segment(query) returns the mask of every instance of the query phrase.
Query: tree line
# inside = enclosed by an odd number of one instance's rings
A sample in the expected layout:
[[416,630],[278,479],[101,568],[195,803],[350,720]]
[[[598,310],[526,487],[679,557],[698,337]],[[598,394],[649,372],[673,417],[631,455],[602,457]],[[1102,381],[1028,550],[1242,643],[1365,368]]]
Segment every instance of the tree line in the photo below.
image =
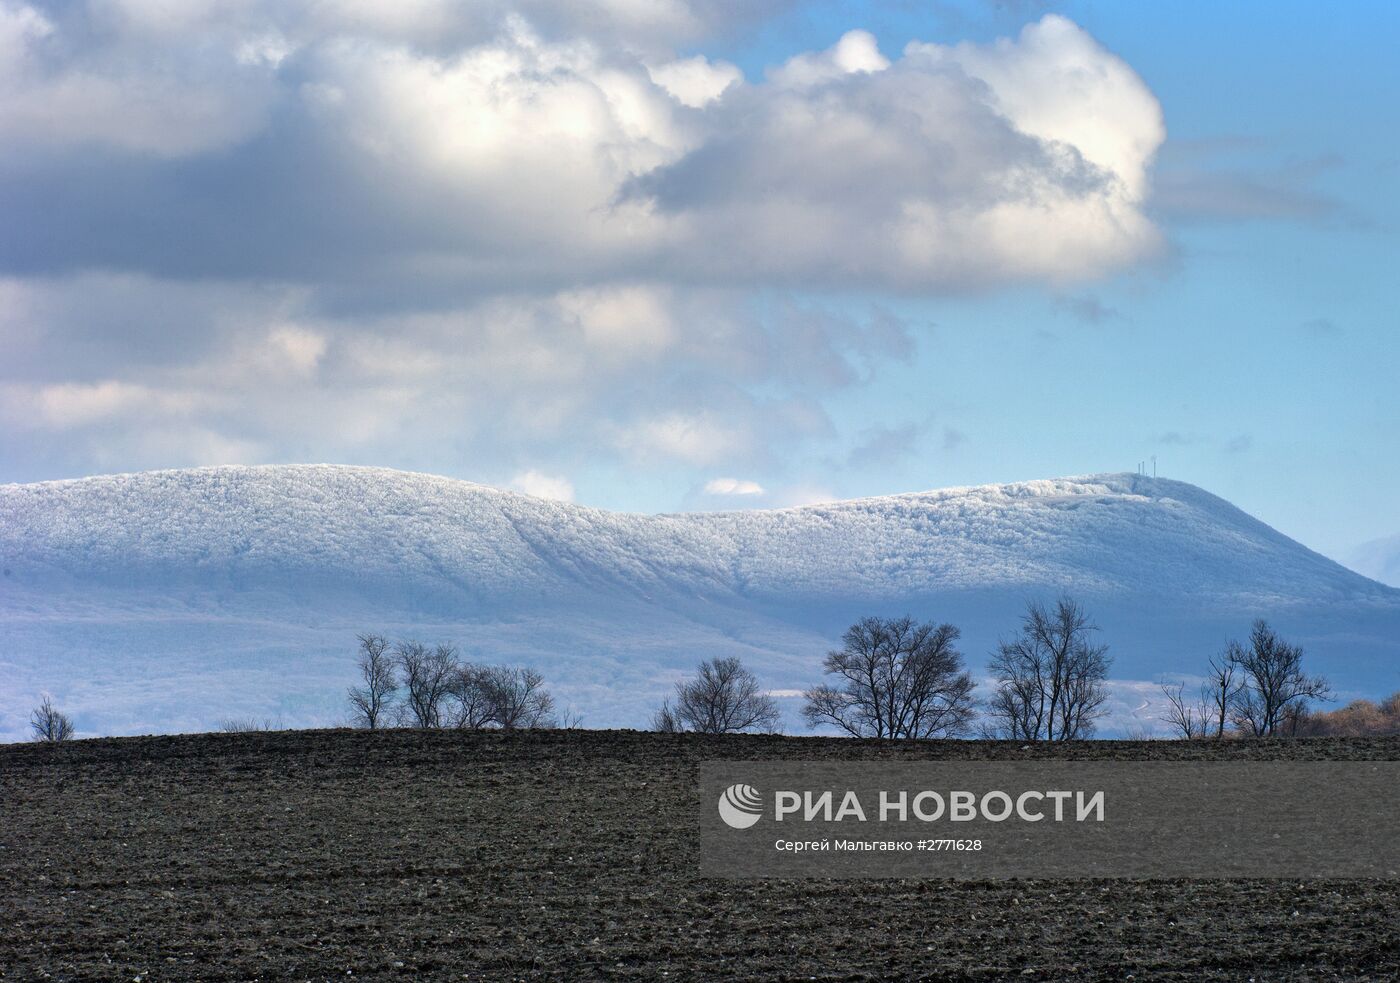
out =
[[[957,645],[961,631],[949,623],[917,622],[911,617],[865,617],[849,627],[823,661],[824,682],[803,691],[802,716],[810,728],[831,727],[849,736],[887,739],[980,737],[1035,742],[1091,738],[1105,712],[1110,655],[1086,609],[1070,597],[1051,603],[1029,602],[1014,635],[999,642],[989,662],[990,692],[981,699]],[[369,729],[390,727],[500,729],[580,726],[578,715],[559,710],[540,673],[526,666],[484,664],[461,660],[454,646],[360,634],[355,662],[360,682],[348,690],[349,724]],[[1332,695],[1326,679],[1303,671],[1303,649],[1282,639],[1264,620],[1257,620],[1245,642],[1232,641],[1208,661],[1203,684],[1189,695],[1184,683],[1161,684],[1166,706],[1161,719],[1175,736],[1186,739],[1298,736],[1359,736],[1400,732],[1400,692],[1378,704],[1363,699],[1331,712],[1316,712],[1311,705]],[[737,657],[702,661],[695,676],[680,681],[652,718],[655,731],[718,734],[777,730],[782,717],[776,701]],[[29,721],[35,741],[60,742],[73,737],[74,723],[46,696]],[[224,720],[225,732],[276,729],[279,725],[251,720]]]
[[[910,617],[864,617],[844,632],[841,648],[827,653],[822,666],[828,681],[804,691],[803,717],[811,728],[830,726],[850,736],[889,739],[951,738],[973,734],[1029,741],[1059,741],[1091,737],[1106,700],[1107,647],[1094,642],[1096,627],[1078,602],[1064,597],[1051,606],[1029,603],[1017,635],[1001,643],[992,658],[993,694],[983,702],[974,697],[975,684],[956,645],[962,634],[954,624],[919,623]],[[677,683],[674,697],[665,701],[652,722],[656,730],[719,733],[775,729],[780,716],[777,705],[736,658],[707,660],[694,678]]]
[[[830,726],[850,736],[888,739],[981,737],[1040,743],[1091,738],[1105,711],[1110,656],[1085,608],[1064,596],[1053,604],[1029,603],[1016,635],[999,643],[989,662],[991,693],[981,700],[956,644],[961,634],[953,624],[918,623],[909,617],[860,619],[843,634],[842,647],[827,654],[822,667],[830,681],[804,690],[802,715],[810,727]],[[1246,643],[1231,641],[1220,655],[1212,657],[1198,696],[1186,697],[1184,684],[1162,686],[1168,706],[1162,719],[1179,738],[1201,738],[1353,735],[1400,732],[1400,693],[1379,705],[1361,700],[1333,713],[1313,713],[1311,703],[1331,697],[1326,679],[1303,672],[1303,649],[1281,639],[1265,621],[1256,621]],[[704,661],[695,677],[676,684],[675,696],[665,702],[652,720],[655,730],[719,733],[775,729],[780,716],[777,705],[736,658]]]
[[[360,635],[357,662],[360,684],[350,688],[347,695],[352,725],[373,729],[394,726],[426,728],[503,729],[559,727],[561,717],[540,673],[528,667],[462,662],[453,646],[444,644],[429,646],[412,639],[392,644],[383,635]],[[565,711],[562,716],[563,726],[578,726],[577,716]]]

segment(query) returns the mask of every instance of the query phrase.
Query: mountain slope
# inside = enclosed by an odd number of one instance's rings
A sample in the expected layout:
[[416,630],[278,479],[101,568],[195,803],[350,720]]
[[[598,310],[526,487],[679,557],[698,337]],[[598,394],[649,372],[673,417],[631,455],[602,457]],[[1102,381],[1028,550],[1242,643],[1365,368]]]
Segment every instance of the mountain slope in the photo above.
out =
[[332,719],[349,678],[355,632],[375,630],[454,640],[473,658],[526,660],[538,665],[588,722],[640,725],[678,671],[711,654],[740,654],[776,689],[797,689],[817,681],[824,651],[852,618],[870,611],[906,612],[959,624],[974,668],[1030,597],[1070,591],[1090,604],[1118,656],[1115,675],[1142,679],[1196,668],[1229,632],[1242,633],[1255,615],[1269,615],[1302,638],[1344,686],[1383,685],[1397,658],[1400,594],[1330,562],[1205,491],[1183,483],[1132,475],[1106,475],[909,494],[784,510],[651,516],[619,514],[522,496],[463,481],[377,469],[292,466],[171,471],[0,487],[0,624],[15,691],[0,694],[0,734],[16,735],[20,714],[46,688],[79,711],[80,728],[112,730],[181,729],[238,713],[282,714],[289,722]]

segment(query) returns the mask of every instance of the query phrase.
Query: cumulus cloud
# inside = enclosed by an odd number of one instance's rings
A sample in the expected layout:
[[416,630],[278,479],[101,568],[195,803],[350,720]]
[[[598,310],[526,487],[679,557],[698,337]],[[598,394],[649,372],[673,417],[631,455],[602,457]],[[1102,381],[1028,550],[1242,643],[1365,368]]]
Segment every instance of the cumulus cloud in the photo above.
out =
[[764,488],[757,482],[729,477],[713,478],[705,484],[704,489],[705,494],[720,496],[751,496],[764,494]]
[[[913,43],[891,60],[864,31],[850,32],[828,51],[797,54],[763,80],[747,81],[731,66],[702,57],[659,59],[606,35],[549,36],[524,16],[455,14],[441,4],[420,3],[390,18],[336,5],[193,4],[180,18],[158,19],[149,3],[77,4],[61,16],[4,0],[0,48],[9,92],[0,116],[15,203],[64,213],[90,205],[73,181],[97,182],[112,196],[95,244],[64,228],[29,245],[30,264],[84,265],[106,246],[103,265],[150,273],[175,261],[151,233],[177,214],[182,263],[190,272],[227,273],[229,236],[268,240],[282,275],[326,280],[327,254],[342,277],[357,261],[389,275],[489,284],[626,277],[677,281],[890,284],[936,291],[1025,280],[1067,281],[1101,274],[1140,260],[1158,248],[1158,234],[1144,215],[1148,166],[1164,134],[1159,104],[1133,71],[1072,22],[1052,14],[991,45]],[[476,30],[453,33],[440,24],[454,15],[473,20]],[[697,7],[676,2],[675,20],[697,19]],[[632,5],[604,4],[611,18],[624,20]],[[72,151],[56,170],[51,156],[67,145]]]
[[1070,21],[1051,15],[992,45],[913,45],[892,53],[858,30],[752,78],[695,47],[782,4],[724,0],[538,0],[272,1],[0,0],[0,342],[0,414],[13,438],[5,452],[12,473],[80,472],[104,461],[131,468],[231,459],[348,460],[430,467],[485,461],[499,474],[574,473],[582,454],[692,468],[696,485],[719,467],[757,469],[835,434],[825,407],[832,392],[869,383],[887,363],[911,358],[918,332],[880,306],[858,311],[831,291],[896,288],[930,294],[1028,281],[1061,283],[1104,274],[1152,255],[1158,235],[1145,215],[1148,167],[1163,135],[1158,103],[1130,68]]
[[630,182],[627,201],[645,201],[675,220],[667,246],[712,276],[885,283],[940,291],[1024,280],[1060,282],[1098,275],[1151,255],[1159,248],[1159,234],[1144,215],[1148,166],[1165,135],[1159,105],[1133,71],[1069,21],[1052,15],[1026,28],[1018,39],[989,46],[910,44],[899,60],[886,63],[866,35],[850,35],[823,56],[797,56],[762,85],[742,88],[723,100],[711,115],[717,123],[701,144]]
[[833,47],[825,51],[797,55],[769,73],[769,78],[779,86],[796,89],[808,88],[853,74],[869,74],[890,68],[890,63],[878,49],[878,42],[868,31],[852,30],[843,35]]
[[729,88],[742,80],[742,74],[738,68],[725,62],[711,62],[701,54],[687,58],[679,59],[655,66],[648,66],[648,71],[652,80],[683,105],[695,108],[702,107],[720,98]]

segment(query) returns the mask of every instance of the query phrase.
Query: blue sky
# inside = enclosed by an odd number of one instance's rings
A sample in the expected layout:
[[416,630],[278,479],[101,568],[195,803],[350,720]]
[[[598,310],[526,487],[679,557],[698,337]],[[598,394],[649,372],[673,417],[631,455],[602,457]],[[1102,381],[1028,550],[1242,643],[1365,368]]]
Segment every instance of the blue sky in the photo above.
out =
[[1399,11],[1393,4],[769,3],[505,0],[460,8],[433,0],[355,11],[350,3],[163,6],[153,0],[67,4],[0,1],[0,347],[0,481],[221,463],[331,461],[432,471],[606,507],[648,511],[754,506],[1131,468],[1155,455],[1159,474],[1196,482],[1337,559],[1364,541],[1400,533],[1396,312],[1389,293],[1400,257]]
[[[1159,473],[1202,484],[1323,552],[1345,558],[1354,545],[1400,528],[1400,322],[1391,287],[1400,268],[1400,178],[1400,7],[1362,2],[1334,10],[1309,3],[1189,3],[811,4],[776,19],[766,30],[723,51],[752,74],[783,58],[792,47],[817,47],[855,22],[870,29],[890,53],[912,40],[986,40],[1010,34],[1046,10],[1063,12],[1133,66],[1164,106],[1168,136],[1158,168],[1214,171],[1275,193],[1274,209],[1262,193],[1256,216],[1163,214],[1174,252],[1164,263],[1061,291],[1025,290],[950,300],[900,299],[898,310],[938,325],[914,364],[893,371],[885,386],[850,401],[851,419],[945,419],[967,439],[945,449],[942,426],[926,428],[924,455],[857,481],[856,494],[944,484],[1010,480],[1053,473],[1127,470],[1156,454]],[[1073,302],[1089,298],[1107,312],[1096,321],[1074,314]]]

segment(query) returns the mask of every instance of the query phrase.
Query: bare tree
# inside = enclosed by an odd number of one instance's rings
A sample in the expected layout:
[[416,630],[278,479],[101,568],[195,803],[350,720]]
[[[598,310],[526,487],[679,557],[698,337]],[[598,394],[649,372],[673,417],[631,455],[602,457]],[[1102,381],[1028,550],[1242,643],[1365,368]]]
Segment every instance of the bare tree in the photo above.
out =
[[442,726],[444,704],[458,667],[455,651],[450,645],[439,645],[431,649],[418,641],[399,642],[394,651],[405,690],[405,702],[400,711],[410,727],[433,728]]
[[71,719],[54,706],[50,697],[45,695],[39,707],[35,708],[31,714],[30,723],[34,741],[56,743],[71,739],[75,730]]
[[1203,700],[1209,711],[1208,729],[1213,731],[1214,739],[1223,739],[1230,714],[1230,708],[1238,693],[1241,684],[1236,671],[1236,663],[1230,658],[1228,647],[1225,653],[1210,658],[1207,678],[1202,688]]
[[359,635],[358,669],[364,685],[350,688],[348,694],[353,724],[372,730],[380,728],[387,723],[394,695],[398,688],[389,641],[381,635]]
[[695,677],[676,683],[675,706],[666,700],[652,720],[657,729],[666,732],[690,731],[712,734],[736,733],[756,729],[771,731],[778,723],[780,715],[777,703],[760,688],[755,677],[736,657],[709,659],[701,663]]
[[1209,737],[1218,740],[1223,739],[1231,717],[1232,706],[1241,686],[1236,664],[1230,657],[1231,649],[1227,648],[1223,653],[1210,658],[1206,677],[1201,684],[1198,695],[1194,702],[1186,698],[1184,684],[1162,684],[1162,690],[1167,700],[1167,706],[1161,718],[1180,737],[1187,740]]
[[1174,733],[1186,740],[1192,740],[1204,737],[1209,731],[1210,725],[1209,708],[1204,701],[1204,696],[1200,702],[1193,703],[1184,696],[1184,684],[1178,683],[1174,685],[1163,683],[1161,688],[1168,702],[1167,707],[1160,719],[1169,725]]
[[916,623],[908,616],[900,618],[866,617],[850,627],[843,636],[843,648],[829,653],[824,661],[824,672],[838,679],[837,685],[820,685],[806,691],[803,714],[810,726],[833,724],[851,735],[884,738],[925,738],[957,736],[966,732],[974,714],[973,683],[954,644],[961,635],[952,624]]
[[1328,684],[1321,676],[1307,676],[1302,669],[1303,649],[1283,641],[1263,619],[1254,622],[1247,647],[1232,641],[1227,650],[1227,658],[1240,671],[1241,681],[1230,703],[1232,723],[1245,734],[1256,737],[1282,736],[1294,732],[1292,726],[1305,715],[1309,701],[1327,699],[1331,693]]
[[990,733],[1024,741],[1060,741],[1091,737],[1107,696],[1104,684],[1110,663],[1107,646],[1091,644],[1090,635],[1098,630],[1078,602],[1063,596],[1052,610],[1035,601],[1028,605],[1019,637],[1001,643],[989,666],[997,686],[987,705]]
[[450,721],[452,726],[462,729],[482,729],[493,723],[495,697],[491,671],[488,667],[468,663],[458,666],[449,680],[448,693],[454,704],[451,710]]

